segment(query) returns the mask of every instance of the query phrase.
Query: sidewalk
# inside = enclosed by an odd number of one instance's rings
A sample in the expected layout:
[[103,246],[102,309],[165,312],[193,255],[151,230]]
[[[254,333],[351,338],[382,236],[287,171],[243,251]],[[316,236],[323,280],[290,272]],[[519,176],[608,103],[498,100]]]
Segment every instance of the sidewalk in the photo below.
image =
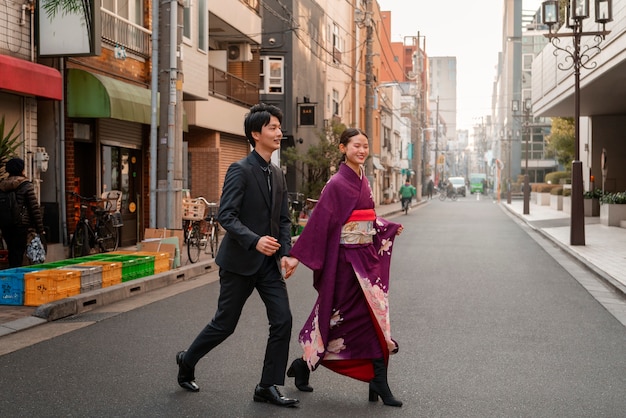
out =
[[626,294],[626,228],[611,227],[600,224],[599,217],[585,217],[585,246],[570,246],[570,214],[555,210],[547,206],[541,206],[531,202],[528,215],[523,215],[523,200],[513,200],[511,204],[501,203],[502,207],[518,217],[532,228],[551,240],[562,249],[577,259],[623,294]]
[[[111,287],[96,290],[61,300],[52,302],[39,307],[0,305],[0,337],[7,335],[51,321],[91,310],[98,307],[113,303],[136,295],[200,276],[218,268],[211,257],[202,251],[199,262],[193,264],[189,263],[185,246],[181,250],[181,267],[155,275],[122,283]],[[382,205],[377,208],[377,213],[383,217],[401,212],[401,203],[397,202],[389,205]],[[133,247],[125,249],[136,249]]]

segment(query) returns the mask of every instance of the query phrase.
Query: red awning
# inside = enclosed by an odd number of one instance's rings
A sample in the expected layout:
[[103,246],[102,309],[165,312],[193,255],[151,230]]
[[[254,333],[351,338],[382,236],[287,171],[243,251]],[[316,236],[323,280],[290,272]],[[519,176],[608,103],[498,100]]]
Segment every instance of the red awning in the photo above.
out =
[[23,95],[28,95],[58,100],[62,100],[63,84],[62,77],[59,71],[53,68],[43,65],[5,55],[0,54],[0,90],[5,90],[17,93]]

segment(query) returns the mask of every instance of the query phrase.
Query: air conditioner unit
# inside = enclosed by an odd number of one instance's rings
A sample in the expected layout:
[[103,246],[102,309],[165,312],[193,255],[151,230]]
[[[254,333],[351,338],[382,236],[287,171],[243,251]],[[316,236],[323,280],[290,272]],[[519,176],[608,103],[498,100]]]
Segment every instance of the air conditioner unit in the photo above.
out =
[[238,62],[247,61],[252,61],[252,54],[251,45],[247,43],[236,43],[234,44],[229,44],[227,48],[228,61],[234,61]]

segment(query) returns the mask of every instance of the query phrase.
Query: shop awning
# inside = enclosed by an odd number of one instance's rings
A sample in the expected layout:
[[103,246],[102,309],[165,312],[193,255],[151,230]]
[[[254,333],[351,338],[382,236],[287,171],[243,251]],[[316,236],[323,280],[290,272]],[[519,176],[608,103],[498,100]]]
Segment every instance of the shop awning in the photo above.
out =
[[102,75],[76,69],[68,69],[67,107],[68,117],[101,118],[110,118],[146,124],[151,124],[151,91],[147,89]]
[[[151,125],[151,90],[114,79],[110,77],[77,69],[68,69],[67,105],[68,117],[101,118],[109,118]],[[188,125],[186,113],[183,108],[183,131],[188,132]],[[158,111],[158,99],[157,101],[157,113]],[[157,116],[157,126],[159,120]]]
[[0,54],[0,75],[0,90],[5,90],[17,93],[21,95],[33,96],[57,100],[61,100],[63,96],[63,81],[60,72],[54,68],[24,60]]
[[380,159],[377,157],[372,157],[372,158],[374,169],[379,170],[385,170],[385,167],[380,163]]

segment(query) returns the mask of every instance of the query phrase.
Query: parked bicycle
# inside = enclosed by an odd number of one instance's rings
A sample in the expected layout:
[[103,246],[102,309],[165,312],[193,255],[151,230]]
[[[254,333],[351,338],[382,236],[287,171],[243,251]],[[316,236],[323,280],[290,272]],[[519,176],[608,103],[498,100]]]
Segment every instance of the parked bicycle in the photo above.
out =
[[80,216],[75,228],[70,244],[70,258],[88,255],[94,250],[101,252],[108,252],[117,250],[119,240],[119,228],[123,226],[121,214],[119,210],[119,202],[121,199],[121,192],[109,192],[106,198],[90,197],[85,197],[73,192],[67,192],[72,196],[78,199],[80,207]]
[[201,251],[204,250],[206,255],[210,253],[213,258],[215,258],[219,243],[219,225],[217,218],[218,204],[209,202],[202,197],[192,199],[183,199],[183,219],[185,223],[184,235],[186,240],[188,256],[191,263],[196,263],[199,259]]

